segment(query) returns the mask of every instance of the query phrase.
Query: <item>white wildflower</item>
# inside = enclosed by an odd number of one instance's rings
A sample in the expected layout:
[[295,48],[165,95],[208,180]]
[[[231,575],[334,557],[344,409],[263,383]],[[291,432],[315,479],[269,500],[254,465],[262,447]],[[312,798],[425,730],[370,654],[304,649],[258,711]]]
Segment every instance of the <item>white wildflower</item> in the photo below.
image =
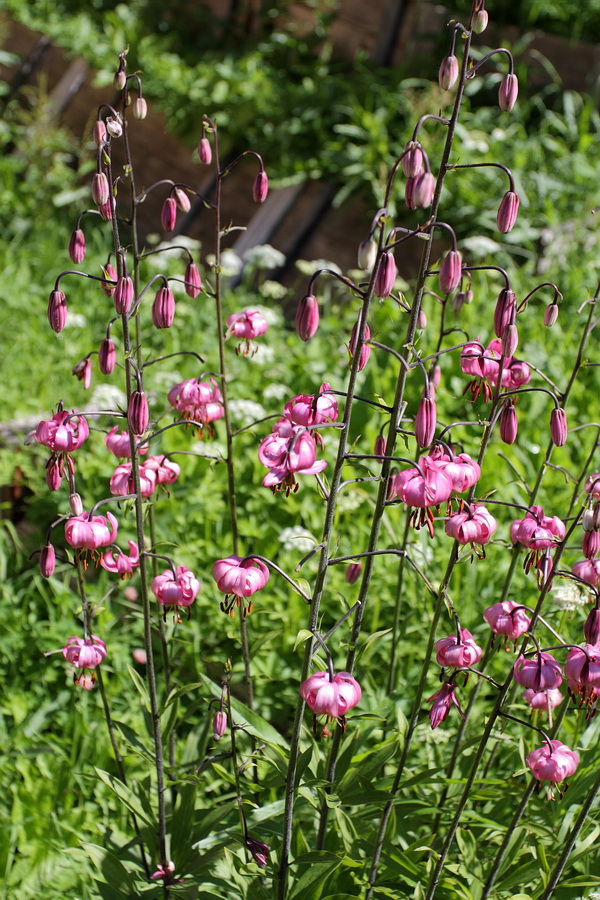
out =
[[229,408],[232,419],[238,424],[243,427],[266,417],[268,414],[264,407],[259,403],[251,400],[241,399],[233,399],[229,401]]
[[328,260],[322,259],[317,259],[312,261],[302,260],[297,260],[295,264],[297,269],[304,275],[309,276],[313,275],[317,271],[321,269],[328,269],[338,274],[342,274],[341,268],[334,263]]
[[318,542],[316,538],[308,531],[300,526],[293,526],[282,529],[279,538],[285,550],[293,551],[306,552],[310,551]]
[[247,249],[242,256],[244,263],[255,266],[258,268],[269,269],[278,268],[284,266],[286,261],[285,255],[275,248],[268,244],[260,244]]
[[118,409],[125,410],[127,407],[127,401],[126,394],[115,385],[107,384],[99,384],[93,391],[85,407],[91,410],[114,410]]
[[267,279],[260,285],[260,292],[265,298],[270,299],[279,300],[286,296],[288,292],[288,288],[287,288],[279,282]]

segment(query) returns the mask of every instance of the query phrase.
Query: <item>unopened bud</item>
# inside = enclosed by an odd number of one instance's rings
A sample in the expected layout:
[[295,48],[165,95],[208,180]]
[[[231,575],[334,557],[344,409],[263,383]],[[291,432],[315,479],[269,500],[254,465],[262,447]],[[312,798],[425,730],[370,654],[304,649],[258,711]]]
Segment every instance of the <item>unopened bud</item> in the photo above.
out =
[[110,193],[108,180],[106,174],[102,172],[98,172],[94,174],[92,181],[92,196],[95,203],[100,206],[108,202]]
[[449,55],[443,59],[439,69],[438,78],[440,87],[444,90],[450,90],[457,81],[459,73],[459,66],[457,57],[454,55]]
[[164,201],[161,213],[161,223],[164,230],[168,232],[173,231],[176,223],[177,207],[176,200],[172,197],[167,197]]
[[582,527],[585,532],[589,532],[595,530],[594,519],[594,515],[593,510],[589,509],[585,509],[583,513],[582,518]]
[[516,299],[514,291],[508,288],[505,288],[500,291],[497,301],[494,313],[494,332],[498,338],[502,338],[506,329],[510,324],[514,324],[516,313]]
[[555,446],[562,446],[566,443],[568,430],[567,423],[566,413],[564,409],[557,407],[552,410],[550,420],[550,427],[551,439]]
[[153,322],[156,328],[162,329],[171,327],[174,318],[175,308],[175,299],[172,291],[169,287],[163,286],[156,293],[152,309],[152,316]]
[[504,357],[512,357],[517,348],[519,340],[518,331],[516,324],[510,324],[505,329],[501,341],[501,352]]
[[136,390],[132,392],[128,407],[128,422],[131,429],[134,434],[140,436],[144,434],[148,426],[149,418],[149,410],[147,398],[144,391]]
[[513,402],[508,402],[503,409],[500,418],[500,437],[503,442],[509,444],[513,444],[516,440],[518,429],[518,422],[516,413]]
[[549,304],[544,311],[543,321],[545,326],[552,327],[555,323],[557,321],[559,309],[558,304],[554,303]]
[[419,330],[424,330],[427,326],[427,316],[424,310],[421,308],[419,311],[417,316],[416,327]]
[[374,455],[378,457],[384,457],[386,450],[386,439],[382,434],[378,434],[375,441],[374,448]]
[[[370,338],[370,329],[367,323],[364,327],[363,340],[360,349],[360,353],[358,365],[358,371],[362,371],[365,367],[369,358],[371,351],[371,347],[366,343]],[[353,327],[350,340],[348,347],[351,359],[354,357],[357,349],[362,313],[361,313]]]
[[307,341],[311,339],[317,331],[319,324],[319,309],[316,297],[312,294],[308,294],[301,299],[296,312],[295,323],[297,332],[302,341]]
[[497,218],[497,224],[499,232],[503,234],[509,233],[512,229],[516,221],[520,203],[519,195],[513,191],[507,191],[502,198],[498,211]]
[[184,278],[185,280],[185,292],[189,297],[194,298],[198,296],[202,288],[202,283],[199,271],[197,265],[191,261],[187,264]]
[[388,251],[384,251],[381,256],[375,278],[374,291],[377,296],[382,299],[388,297],[392,291],[396,280],[397,270],[394,256],[392,252]]
[[143,648],[135,648],[132,652],[132,657],[135,662],[140,665],[145,665],[147,662],[147,651]]
[[377,252],[377,247],[376,242],[370,239],[366,239],[361,242],[358,248],[358,267],[365,270],[371,270],[376,260]]
[[108,117],[106,120],[106,128],[108,132],[112,137],[117,138],[121,137],[123,132],[123,127],[121,117],[118,115],[114,117]]
[[436,423],[436,405],[435,401],[427,397],[421,399],[415,420],[415,435],[417,443],[420,448],[424,448],[430,446],[435,435]]
[[436,365],[434,368],[433,373],[430,384],[434,389],[438,388],[441,382],[442,371],[440,366]]
[[50,578],[54,573],[56,561],[55,549],[51,543],[47,543],[41,550],[39,564],[40,562],[40,571],[43,577]]
[[104,221],[108,221],[112,220],[112,207],[109,199],[106,203],[100,204],[98,208],[101,217]]
[[133,115],[136,120],[142,120],[146,118],[147,114],[147,104],[146,100],[142,97],[137,97],[133,105]]
[[475,34],[480,34],[484,32],[487,27],[489,19],[488,13],[485,9],[481,9],[475,14],[472,27]]
[[215,713],[213,721],[213,739],[216,743],[222,738],[227,728],[227,715],[224,711],[220,710]]
[[593,508],[593,517],[594,527],[596,530],[600,530],[600,503],[596,502]]
[[431,172],[423,172],[415,176],[413,189],[412,200],[414,204],[414,208],[419,208],[424,209],[431,206],[435,190],[435,179]]
[[111,374],[115,367],[116,361],[116,348],[114,342],[109,338],[105,338],[101,343],[98,354],[99,362],[99,367],[102,374],[106,375]]
[[50,326],[55,333],[60,333],[65,326],[67,319],[67,308],[65,294],[60,290],[55,290],[50,293],[49,299],[47,316]]
[[78,493],[74,492],[69,495],[69,504],[70,510],[73,516],[78,516],[82,515],[83,511],[83,506],[81,498]]
[[62,459],[52,458],[47,465],[46,474],[46,482],[50,491],[58,491],[61,485],[64,469],[64,464]]
[[122,315],[127,314],[132,304],[134,293],[134,286],[131,276],[124,276],[118,279],[113,298],[114,305],[117,314]]
[[582,543],[583,554],[588,559],[592,559],[597,556],[597,555],[600,550],[600,532],[596,530],[584,532]]
[[260,170],[255,177],[253,185],[253,198],[255,202],[261,204],[266,200],[268,193],[268,176],[264,170]]
[[68,252],[70,258],[75,265],[79,265],[84,259],[86,251],[86,245],[84,233],[79,227],[72,232],[69,244]]
[[518,79],[516,75],[512,73],[508,73],[503,79],[499,88],[498,101],[501,110],[509,112],[514,108],[518,95]]
[[453,307],[454,311],[459,312],[462,308],[465,302],[465,291],[460,291],[456,293],[453,302]]
[[594,608],[589,613],[583,628],[586,643],[596,647],[598,646],[600,639],[600,611],[598,608]]
[[189,212],[191,207],[191,203],[190,198],[187,192],[181,188],[175,187],[173,191],[173,195],[175,199],[177,206],[181,211],[185,213]]
[[86,357],[74,365],[72,369],[72,374],[76,376],[78,380],[82,381],[84,389],[89,389],[91,382],[92,367],[90,358]]
[[199,143],[198,148],[198,154],[200,163],[204,165],[209,165],[212,160],[212,151],[210,142],[207,137],[202,137]]
[[424,152],[418,143],[413,141],[409,141],[406,146],[404,155],[401,163],[404,174],[407,178],[413,178],[423,171],[424,156]]
[[95,143],[99,146],[106,138],[106,127],[104,122],[102,119],[98,119],[94,124],[93,129],[93,139]]
[[119,69],[114,76],[113,82],[116,90],[123,90],[125,87],[127,78],[126,73],[124,69]]
[[362,563],[358,562],[350,563],[347,568],[345,574],[345,581],[349,584],[353,584],[357,581],[360,576],[362,569]]
[[462,257],[460,251],[456,250],[450,250],[445,257],[440,266],[439,278],[441,291],[445,294],[451,294],[458,286],[462,276]]
[[117,273],[114,267],[111,263],[107,263],[106,266],[102,266],[103,275],[107,282],[115,282],[115,284],[102,283],[102,288],[106,295],[112,297],[116,291]]

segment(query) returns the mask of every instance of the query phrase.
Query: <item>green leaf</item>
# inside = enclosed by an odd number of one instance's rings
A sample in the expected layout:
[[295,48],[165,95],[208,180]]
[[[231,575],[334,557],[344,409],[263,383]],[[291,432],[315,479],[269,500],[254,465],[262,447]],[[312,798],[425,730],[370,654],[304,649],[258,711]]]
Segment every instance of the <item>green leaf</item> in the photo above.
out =
[[156,823],[154,817],[148,812],[144,808],[131,789],[120,781],[101,769],[94,767],[96,772],[103,782],[109,786],[125,806],[140,820],[150,826],[154,827]]
[[305,642],[313,637],[312,632],[306,629],[301,629],[298,633],[294,645],[293,650],[295,651],[299,645]]
[[132,666],[128,665],[127,667],[135,687],[143,701],[146,709],[149,713],[151,711],[151,707],[149,695],[147,687],[144,681],[136,670]]
[[[288,745],[285,739],[264,719],[245,705],[235,698],[231,696],[231,705],[232,711],[236,714],[235,719],[235,723],[239,725],[243,724],[252,735],[267,743],[275,744],[287,748]],[[221,696],[221,687],[213,682],[206,676],[202,675],[204,684],[218,700]]]
[[295,859],[292,865],[297,866],[308,865],[309,867],[295,884],[289,900],[319,900],[326,885],[326,880],[342,863],[343,857],[326,851],[313,851]]
[[134,880],[120,860],[111,851],[92,843],[82,842],[81,846],[103,877],[117,898],[130,898],[139,895],[134,886]]

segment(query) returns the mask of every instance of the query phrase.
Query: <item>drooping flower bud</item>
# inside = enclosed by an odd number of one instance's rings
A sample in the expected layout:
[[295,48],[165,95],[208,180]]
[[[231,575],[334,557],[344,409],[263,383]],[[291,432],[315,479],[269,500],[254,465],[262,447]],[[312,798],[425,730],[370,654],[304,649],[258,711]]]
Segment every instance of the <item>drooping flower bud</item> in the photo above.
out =
[[173,191],[173,195],[175,199],[177,206],[182,212],[186,213],[190,211],[191,207],[191,203],[190,198],[187,192],[181,188],[175,187]]
[[112,220],[112,207],[109,199],[106,203],[99,205],[98,209],[101,217],[104,221],[108,221]]
[[92,181],[92,196],[95,203],[99,206],[101,206],[108,203],[110,193],[108,179],[104,172],[98,172],[94,174]]
[[177,207],[175,199],[169,196],[164,201],[161,213],[161,223],[164,230],[168,232],[173,231],[176,223]]
[[312,294],[307,294],[300,301],[296,312],[295,323],[297,332],[300,338],[305,342],[311,339],[317,331],[319,323],[319,309],[316,297]]
[[589,532],[597,529],[594,520],[594,514],[593,510],[589,509],[585,509],[583,513],[581,522],[584,532]]
[[501,439],[504,443],[511,444],[515,442],[518,430],[518,422],[515,408],[513,402],[507,402],[502,411],[500,418],[500,435]]
[[78,516],[82,515],[83,511],[83,506],[81,498],[78,493],[74,492],[69,495],[69,504],[70,510],[73,516]]
[[64,470],[64,465],[63,460],[54,456],[50,458],[47,464],[46,473],[46,482],[50,491],[55,491],[59,490],[62,482],[62,478]]
[[116,312],[120,315],[127,314],[132,304],[134,293],[133,279],[129,276],[123,276],[118,279],[113,299]]
[[374,455],[378,457],[384,457],[386,450],[386,439],[382,434],[378,434],[375,441],[374,448]]
[[438,78],[440,88],[447,91],[451,89],[457,81],[459,73],[459,66],[457,57],[454,55],[449,55],[443,59],[439,69]]
[[355,562],[349,564],[346,570],[345,575],[345,581],[349,584],[353,584],[357,581],[360,576],[362,569],[362,562]]
[[598,647],[600,640],[600,609],[594,607],[590,612],[587,618],[583,629],[586,642],[594,647]]
[[499,232],[503,234],[509,233],[512,229],[516,221],[520,203],[519,195],[512,191],[507,191],[504,195],[500,204],[497,216],[497,224]]
[[[365,323],[363,338],[363,342],[360,349],[360,355],[358,365],[358,371],[362,371],[365,367],[369,358],[371,351],[371,347],[366,343],[370,338],[370,327]],[[350,340],[348,347],[351,359],[353,358],[357,349],[358,337],[360,329],[361,317],[361,313],[353,327]]]
[[407,178],[413,178],[420,173],[423,169],[424,152],[419,144],[413,141],[409,141],[405,148],[405,154],[402,159],[402,167],[404,174]]
[[134,434],[140,436],[144,434],[148,426],[149,418],[149,410],[147,398],[145,392],[137,390],[132,392],[128,408],[128,422],[130,427]]
[[95,143],[99,146],[106,138],[106,127],[104,122],[102,119],[98,119],[94,124],[93,129],[93,139]]
[[106,128],[108,132],[112,137],[117,138],[121,137],[123,132],[123,127],[121,117],[118,115],[113,117],[109,116],[106,120]]
[[392,291],[396,280],[397,270],[395,259],[393,253],[389,251],[384,251],[381,256],[375,279],[374,291],[377,296],[382,299],[388,297]]
[[224,711],[220,710],[215,713],[213,721],[213,739],[216,743],[222,738],[227,728],[227,715]]
[[152,316],[153,322],[156,328],[162,329],[171,327],[174,318],[175,308],[175,299],[172,291],[169,287],[163,286],[157,291],[152,309]]
[[115,89],[119,91],[124,89],[126,82],[126,73],[124,69],[119,69],[115,74],[113,80],[114,85]]
[[566,413],[564,409],[559,407],[552,410],[550,420],[550,427],[551,439],[555,446],[562,446],[566,443],[568,430],[567,424]]
[[106,375],[111,374],[115,367],[116,361],[116,348],[114,342],[109,338],[105,338],[101,343],[98,354],[99,362],[99,367],[102,374]]
[[51,543],[47,543],[42,549],[40,553],[40,558],[39,562],[40,566],[40,571],[43,577],[50,578],[55,570],[56,559],[55,550]]
[[198,154],[200,163],[204,165],[209,165],[212,160],[212,151],[210,142],[207,137],[202,137],[199,143],[198,148]]
[[518,95],[518,79],[516,75],[512,73],[508,73],[504,77],[499,88],[498,101],[501,110],[509,112],[514,108]]
[[266,200],[268,193],[268,176],[264,170],[260,170],[255,177],[253,185],[253,198],[255,202],[261,204]]
[[441,264],[439,275],[440,286],[442,293],[447,294],[452,293],[459,285],[462,273],[462,257],[460,251],[456,250],[450,250],[445,257]]
[[133,115],[136,120],[144,120],[147,115],[147,102],[143,97],[139,96],[134,102],[133,107]]
[[190,261],[186,267],[184,279],[185,281],[185,292],[189,297],[194,298],[198,296],[202,288],[202,283],[199,271],[197,266],[194,262]]
[[411,208],[417,208],[424,209],[431,206],[435,190],[435,178],[431,172],[423,172],[415,176],[413,186],[412,201],[415,206]]
[[72,369],[72,374],[76,375],[77,379],[83,382],[83,386],[86,390],[90,387],[92,370],[90,357],[86,357],[74,365]]
[[516,315],[516,299],[514,291],[508,288],[504,288],[499,293],[494,313],[494,332],[498,338],[502,338],[505,330],[510,324],[514,323]]
[[417,316],[416,327],[417,329],[423,331],[427,326],[427,316],[424,310],[420,308]]
[[423,397],[420,402],[417,414],[415,420],[415,435],[417,443],[420,448],[428,447],[432,443],[436,427],[436,405],[435,401],[427,397]]
[[501,352],[504,357],[512,357],[517,348],[519,340],[518,331],[516,324],[510,324],[505,328],[501,342]]
[[358,267],[365,270],[371,270],[376,260],[377,252],[377,246],[374,240],[368,239],[361,242],[358,249]]
[[474,34],[480,34],[484,32],[487,27],[489,19],[488,13],[485,9],[481,9],[476,12],[474,17],[472,26]]
[[72,233],[69,244],[68,252],[70,258],[75,265],[79,265],[84,259],[86,251],[86,245],[84,233],[80,228],[76,228]]
[[555,323],[557,321],[559,309],[558,304],[554,303],[549,304],[544,311],[543,319],[545,327],[552,327]]
[[583,554],[589,560],[595,558],[600,550],[600,532],[596,530],[592,530],[590,531],[585,531],[582,542]]
[[49,299],[47,316],[50,326],[55,333],[60,333],[65,326],[67,319],[67,308],[65,294],[60,290],[55,290],[50,293]]
[[[102,267],[103,274],[106,281],[117,282],[117,273],[114,267],[111,263],[107,263],[107,265]],[[115,294],[116,284],[106,284],[102,283],[102,288],[106,295],[111,297]]]

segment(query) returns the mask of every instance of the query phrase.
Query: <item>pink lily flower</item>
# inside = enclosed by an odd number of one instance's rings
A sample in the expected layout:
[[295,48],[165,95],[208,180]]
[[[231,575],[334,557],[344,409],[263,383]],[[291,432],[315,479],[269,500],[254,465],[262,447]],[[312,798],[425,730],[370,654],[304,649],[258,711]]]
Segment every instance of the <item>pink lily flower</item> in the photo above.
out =
[[[117,433],[118,426],[114,426],[107,434],[104,439],[106,447],[118,458],[131,458],[129,434],[126,430]],[[142,445],[137,452],[141,455],[148,453],[148,445]]]
[[89,435],[89,427],[84,416],[77,414],[74,410],[70,413],[65,410],[60,409],[47,421],[41,421],[36,428],[33,436],[35,441],[49,448],[56,453],[71,453],[82,445]]
[[455,705],[464,721],[465,716],[455,695],[455,686],[452,682],[447,682],[442,685],[441,689],[424,702],[434,702],[429,714],[431,730],[437,728],[447,717],[453,705]]
[[227,595],[226,600],[221,603],[221,609],[233,617],[233,607],[236,603],[241,609],[244,617],[252,611],[252,601],[246,606],[242,601],[265,587],[270,577],[269,567],[261,560],[250,557],[244,558],[235,555],[231,555],[227,558],[214,562],[212,574],[219,590]]
[[128,540],[129,552],[129,557],[117,547],[118,553],[115,557],[112,548],[104,553],[100,562],[101,566],[106,570],[112,573],[118,574],[122,579],[127,575],[132,576],[134,567],[139,565],[139,548],[136,542]]
[[68,639],[62,651],[64,658],[74,666],[80,669],[94,669],[104,660],[107,651],[105,643],[95,635],[91,635],[87,640],[74,636]]
[[205,425],[223,417],[224,413],[219,387],[215,379],[211,378],[210,383],[190,379],[174,386],[168,394],[169,403],[186,418],[193,419]]
[[340,720],[340,724],[344,725],[345,715],[350,709],[357,705],[361,698],[362,692],[358,683],[349,673],[341,672],[334,675],[331,682],[328,672],[316,672],[301,684],[300,692],[302,697],[316,716],[321,715],[327,715],[325,727],[322,732],[323,736],[330,736],[328,729],[329,722],[334,719]]
[[69,518],[65,524],[65,537],[68,543],[75,549],[85,549],[92,550],[109,545],[115,541],[118,530],[117,520],[109,511],[106,516],[99,515],[91,517],[89,512],[84,512],[80,515]]
[[317,394],[309,395],[297,395],[284,405],[284,416],[296,425],[300,425],[305,427],[318,425],[328,422],[336,422],[339,416],[338,405],[334,395],[326,392],[332,391],[329,383],[322,383]]
[[274,493],[284,487],[287,495],[298,488],[294,474],[316,474],[326,467],[326,461],[316,459],[316,441],[312,434],[301,426],[294,426],[286,419],[281,419],[275,426],[276,430],[265,438],[259,446],[258,455],[260,462],[270,470],[261,483],[266,487],[271,487]]
[[514,601],[507,600],[492,605],[484,611],[483,617],[490,627],[493,633],[503,635],[510,640],[516,640],[529,630],[531,620],[525,609]]
[[534,776],[538,781],[547,781],[557,784],[563,781],[575,772],[579,763],[578,754],[558,740],[552,740],[549,747],[546,743],[541,747],[529,753],[526,759],[526,763]]
[[162,575],[158,575],[152,580],[151,587],[159,603],[166,607],[173,607],[177,606],[190,607],[200,590],[200,583],[188,567],[182,566],[177,566],[175,576],[171,569],[166,569]]
[[477,645],[471,633],[466,629],[461,628],[459,638],[454,634],[439,640],[435,643],[436,659],[439,665],[460,668],[467,668],[479,662],[483,653],[482,648]]
[[562,674],[560,664],[547,652],[540,651],[531,658],[520,655],[514,663],[513,674],[515,681],[522,686],[538,692],[559,687],[562,682]]
[[446,534],[454,538],[462,545],[469,543],[483,545],[490,541],[497,528],[497,523],[494,518],[482,504],[472,504],[469,510],[454,514],[446,520],[445,529]]

